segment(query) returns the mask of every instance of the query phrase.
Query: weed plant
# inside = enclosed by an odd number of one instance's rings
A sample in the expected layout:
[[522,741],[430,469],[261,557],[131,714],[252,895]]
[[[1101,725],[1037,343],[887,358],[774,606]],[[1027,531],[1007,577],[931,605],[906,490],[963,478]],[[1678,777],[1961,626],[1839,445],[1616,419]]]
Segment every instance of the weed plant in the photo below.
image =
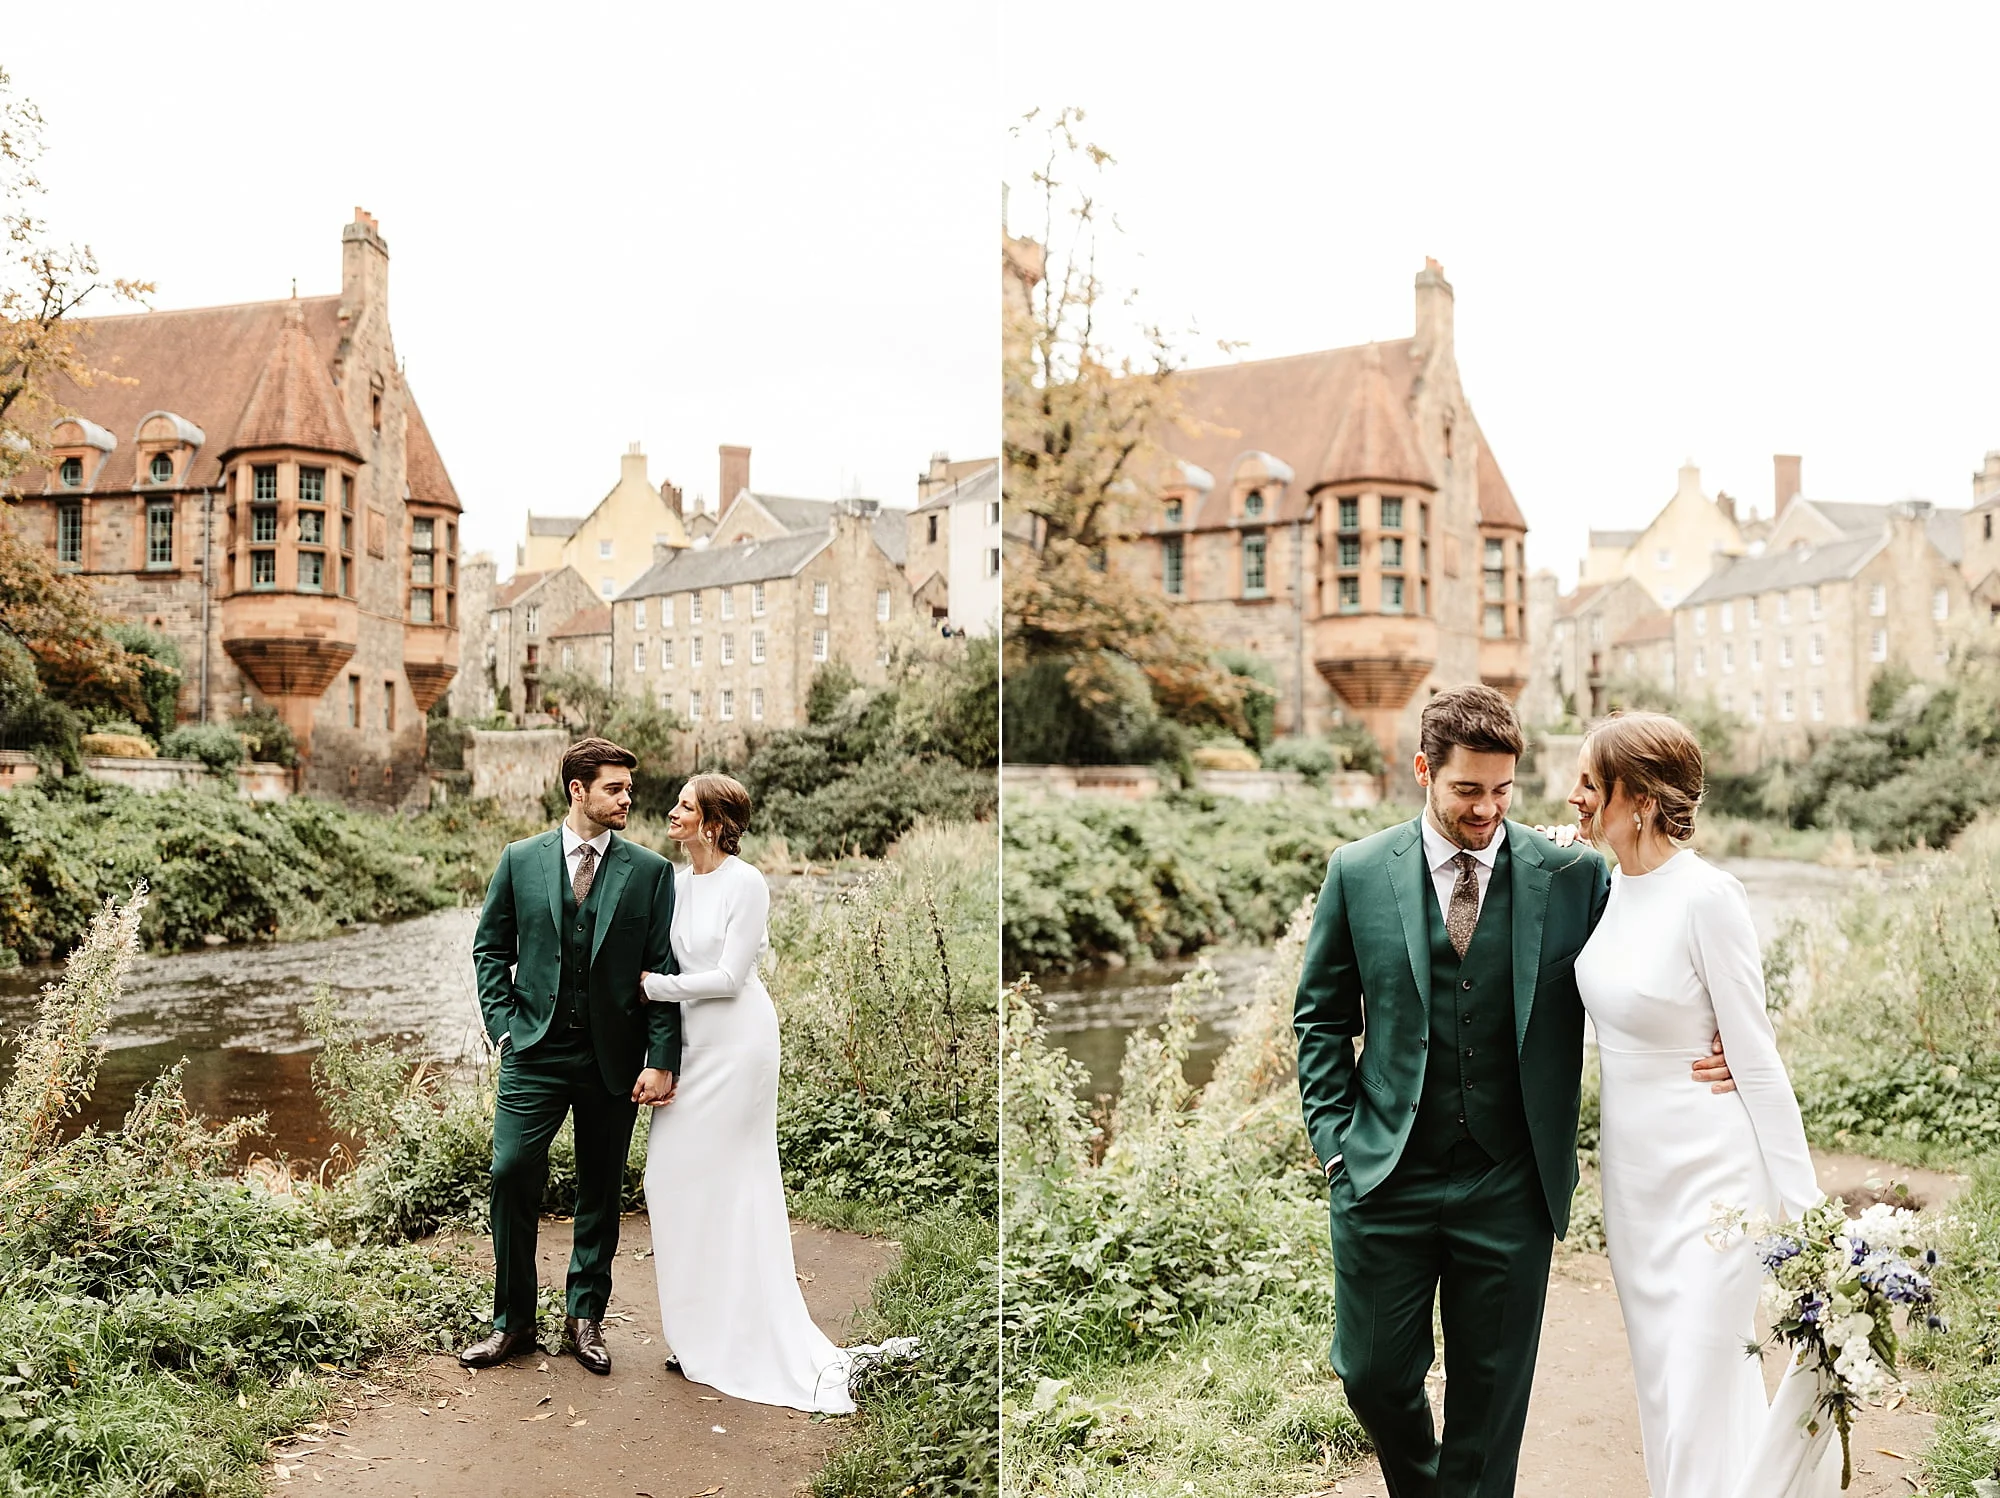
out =
[[1005,1260],[1002,1286],[1008,1493],[1111,1494],[1291,1494],[1328,1485],[1367,1445],[1324,1360],[1333,1313],[1324,1185],[1299,1119],[1291,1009],[1312,903],[1295,910],[1208,1086],[1198,1093],[1186,1083],[1185,1059],[1212,970],[1199,967],[1175,988],[1162,1027],[1128,1043],[1120,1097],[1105,1129],[1094,1128],[1079,1095],[1079,1067],[1047,1042],[1029,984],[1017,985],[1007,1001],[1004,1037]]
[[326,1406],[328,1377],[393,1354],[453,1345],[476,1324],[488,1292],[461,1264],[417,1248],[338,1248],[302,1204],[222,1174],[252,1119],[213,1129],[188,1107],[176,1067],[141,1094],[120,1132],[62,1135],[62,1124],[89,1094],[99,1054],[95,1042],[138,940],[147,903],[143,889],[121,905],[105,902],[21,1046],[0,1118],[0,1367],[0,1490],[23,1498],[78,1494],[256,1494],[267,1442]]

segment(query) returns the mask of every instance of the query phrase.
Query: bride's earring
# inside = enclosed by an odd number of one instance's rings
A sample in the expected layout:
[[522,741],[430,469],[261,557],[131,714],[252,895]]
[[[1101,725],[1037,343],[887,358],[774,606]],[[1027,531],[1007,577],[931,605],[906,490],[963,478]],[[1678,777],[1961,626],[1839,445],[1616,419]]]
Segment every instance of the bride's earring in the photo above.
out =
[[1635,833],[1643,833],[1643,822],[1641,814],[1634,812],[1634,821]]

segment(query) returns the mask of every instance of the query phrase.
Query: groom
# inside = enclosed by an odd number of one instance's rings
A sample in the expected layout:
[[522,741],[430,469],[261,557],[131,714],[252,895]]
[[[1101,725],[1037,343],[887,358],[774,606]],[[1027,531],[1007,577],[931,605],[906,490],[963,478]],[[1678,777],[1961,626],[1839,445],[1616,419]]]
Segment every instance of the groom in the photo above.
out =
[[567,1280],[565,1342],[586,1370],[608,1375],[612,1363],[601,1332],[618,1242],[622,1180],[638,1105],[669,1102],[681,1063],[680,1005],[640,1003],[640,973],[678,971],[669,943],[674,901],[671,865],[660,855],[614,835],[628,823],[635,756],[605,739],[591,737],[571,745],[561,765],[570,808],[560,828],[508,845],[490,882],[473,944],[478,996],[486,1031],[502,1056],[493,1134],[490,1211],[495,1261],[495,1331],[459,1354],[465,1367],[488,1367],[535,1348],[537,1231],[551,1141],[566,1115],[573,1115],[577,1174],[572,1252]]
[[[1341,848],[1332,856],[1307,943],[1294,1014],[1306,1128],[1328,1175],[1336,1294],[1332,1364],[1376,1448],[1391,1498],[1505,1498],[1513,1493],[1555,1237],[1565,1233],[1574,1189],[1584,1014],[1572,966],[1607,904],[1608,867],[1587,848],[1561,848],[1505,816],[1524,739],[1509,703],[1499,692],[1479,684],[1439,694],[1423,710],[1414,773],[1427,798],[1421,817]],[[1447,1373],[1443,1441],[1435,1435],[1424,1380],[1433,1360],[1432,1303],[1440,1301]],[[1695,1065],[1691,1083],[1734,1089],[1719,1046]]]

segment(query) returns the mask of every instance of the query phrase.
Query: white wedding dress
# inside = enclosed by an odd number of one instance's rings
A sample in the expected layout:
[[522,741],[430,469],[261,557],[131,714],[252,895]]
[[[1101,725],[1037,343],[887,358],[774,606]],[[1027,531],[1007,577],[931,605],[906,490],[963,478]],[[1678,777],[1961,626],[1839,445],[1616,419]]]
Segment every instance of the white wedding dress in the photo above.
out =
[[855,1409],[848,1387],[852,1360],[813,1324],[797,1281],[777,1145],[776,1112],[780,1049],[778,1015],[755,967],[766,937],[770,893],[761,872],[732,855],[707,875],[676,868],[672,945],[681,973],[647,978],[646,999],[683,1004],[683,1063],[674,1101],[652,1112],[645,1179],[664,1336],[688,1378],[744,1400],[810,1411],[845,1414]]
[[[1817,1498],[1839,1492],[1840,1451],[1829,1419],[1811,1436],[1804,1428],[1819,1395],[1815,1376],[1792,1365],[1768,1407],[1759,1360],[1748,1355],[1763,1274],[1749,1242],[1740,1234],[1727,1244],[1712,1231],[1715,1203],[1768,1217],[1795,1217],[1820,1198],[1798,1108],[1767,1017],[1759,947],[1742,885],[1687,850],[1642,877],[1614,873],[1607,911],[1575,963],[1577,985],[1596,1032],[1601,1064],[1601,1178],[1609,1256],[1630,1346],[1651,1498]],[[1737,1091],[1719,1095],[1690,1077],[1690,1067],[1719,1032]]]

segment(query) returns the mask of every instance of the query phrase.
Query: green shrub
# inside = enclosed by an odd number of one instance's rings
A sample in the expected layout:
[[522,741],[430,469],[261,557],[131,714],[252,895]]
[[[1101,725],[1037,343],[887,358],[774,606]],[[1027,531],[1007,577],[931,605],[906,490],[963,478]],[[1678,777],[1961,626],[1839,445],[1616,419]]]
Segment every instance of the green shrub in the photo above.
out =
[[231,719],[231,725],[243,742],[247,755],[252,761],[278,764],[291,769],[297,765],[297,751],[295,738],[291,730],[270,707],[261,704],[245,710]]
[[188,724],[172,730],[161,739],[160,750],[164,757],[198,759],[217,775],[232,776],[235,769],[244,759],[244,742],[233,730],[223,724]]
[[1323,739],[1304,736],[1277,738],[1262,754],[1263,765],[1268,769],[1297,771],[1316,785],[1342,768],[1342,760],[1333,747]]
[[1004,756],[1011,763],[1082,764],[1183,763],[1189,742],[1187,731],[1159,713],[1149,681],[1136,665],[1107,651],[1088,664],[1098,692],[1089,700],[1080,699],[1070,680],[1077,663],[1067,658],[1045,658],[1007,676],[1002,696]]
[[1320,887],[1331,852],[1340,845],[1409,817],[1407,807],[1339,809],[1312,795],[1251,804],[1200,793],[1179,793],[1136,803],[1083,800],[1010,804],[1004,824],[1003,957],[1008,973],[1069,969],[1112,955],[1134,958],[1166,956],[1221,942],[1259,942],[1275,938],[1300,900]]
[[259,804],[193,790],[150,794],[80,777],[49,784],[39,781],[0,799],[0,838],[11,854],[0,866],[0,944],[39,959],[77,944],[100,902],[144,879],[156,889],[142,936],[149,945],[172,951],[198,945],[211,933],[230,941],[266,939],[293,931],[321,931],[335,924],[413,915],[479,896],[503,843],[534,830],[486,805],[461,805],[408,820],[344,809],[306,798]]
[[178,702],[182,684],[183,666],[180,650],[172,639],[139,623],[118,622],[110,625],[108,632],[132,658],[139,674],[139,692],[145,728],[156,739],[173,730],[178,721]]
[[1243,696],[1247,745],[1261,756],[1276,738],[1277,672],[1268,660],[1251,652],[1227,649],[1216,656],[1216,664],[1236,679],[1235,685]]
[[782,834],[796,851],[814,859],[850,855],[878,858],[919,820],[960,821],[990,818],[998,807],[998,782],[991,771],[971,770],[948,760],[909,758],[868,760],[804,793],[774,788],[758,798],[752,826]]

